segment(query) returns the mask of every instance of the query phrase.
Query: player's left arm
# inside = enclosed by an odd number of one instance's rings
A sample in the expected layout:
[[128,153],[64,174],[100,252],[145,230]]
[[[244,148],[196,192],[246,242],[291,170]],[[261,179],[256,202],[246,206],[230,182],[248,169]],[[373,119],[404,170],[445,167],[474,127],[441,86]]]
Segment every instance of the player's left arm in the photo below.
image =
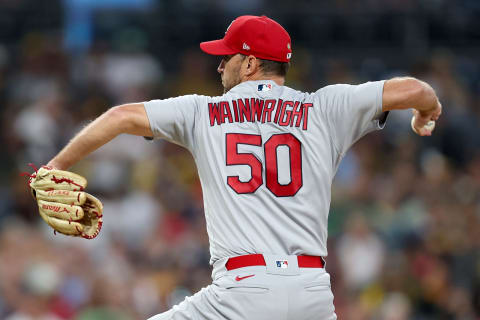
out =
[[382,100],[382,111],[412,109],[415,116],[414,126],[420,135],[429,135],[430,132],[425,131],[422,129],[430,120],[437,121],[442,112],[442,106],[433,88],[427,83],[417,79],[409,77],[403,77],[401,78],[395,78],[385,81]]
[[135,103],[122,105],[111,108],[85,127],[48,163],[48,166],[59,169],[66,170],[89,154],[110,141],[117,136],[123,133],[149,137],[153,136],[149,121],[143,103]]

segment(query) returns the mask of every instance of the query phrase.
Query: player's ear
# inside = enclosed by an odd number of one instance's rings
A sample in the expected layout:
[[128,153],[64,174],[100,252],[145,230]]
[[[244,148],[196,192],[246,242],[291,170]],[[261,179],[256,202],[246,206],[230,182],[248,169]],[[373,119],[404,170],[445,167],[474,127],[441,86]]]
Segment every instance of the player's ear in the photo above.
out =
[[249,76],[255,73],[259,70],[259,61],[255,56],[251,55],[247,56],[244,62],[245,64],[245,72],[247,76]]

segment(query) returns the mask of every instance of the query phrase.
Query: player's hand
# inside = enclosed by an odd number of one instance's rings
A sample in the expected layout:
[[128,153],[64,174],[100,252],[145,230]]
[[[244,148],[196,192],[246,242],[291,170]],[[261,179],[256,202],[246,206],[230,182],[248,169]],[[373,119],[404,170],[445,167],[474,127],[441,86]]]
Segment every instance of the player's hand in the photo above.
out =
[[431,136],[432,132],[435,127],[435,123],[439,118],[442,112],[442,107],[441,103],[437,101],[437,105],[435,109],[429,111],[421,112],[415,109],[412,109],[413,115],[411,126],[413,131],[417,134],[421,136]]

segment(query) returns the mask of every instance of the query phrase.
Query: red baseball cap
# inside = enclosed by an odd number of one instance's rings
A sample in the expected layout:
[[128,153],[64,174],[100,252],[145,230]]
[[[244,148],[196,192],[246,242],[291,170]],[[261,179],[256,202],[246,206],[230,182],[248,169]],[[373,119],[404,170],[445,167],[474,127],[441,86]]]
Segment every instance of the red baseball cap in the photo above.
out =
[[205,52],[212,55],[227,55],[239,53],[246,55],[252,55],[258,58],[283,62],[289,62],[292,54],[291,45],[291,39],[287,31],[277,22],[265,16],[255,16],[247,15],[236,18],[230,25],[227,30],[223,39],[204,42],[200,43],[200,48]]

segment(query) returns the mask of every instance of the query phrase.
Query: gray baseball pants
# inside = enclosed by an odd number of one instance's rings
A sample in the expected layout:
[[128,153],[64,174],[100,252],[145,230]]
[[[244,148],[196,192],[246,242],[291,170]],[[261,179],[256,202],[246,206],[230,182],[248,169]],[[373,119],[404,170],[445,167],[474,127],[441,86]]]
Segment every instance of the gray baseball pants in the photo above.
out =
[[147,320],[215,320],[219,319],[238,320],[326,320],[333,320],[337,318],[335,313],[329,275],[324,268],[302,268],[298,267],[296,256],[263,255],[267,266],[249,266],[228,271],[225,266],[227,258],[219,260],[214,264],[212,284],[204,288],[194,295],[186,298],[185,300],[168,311],[154,316]]

